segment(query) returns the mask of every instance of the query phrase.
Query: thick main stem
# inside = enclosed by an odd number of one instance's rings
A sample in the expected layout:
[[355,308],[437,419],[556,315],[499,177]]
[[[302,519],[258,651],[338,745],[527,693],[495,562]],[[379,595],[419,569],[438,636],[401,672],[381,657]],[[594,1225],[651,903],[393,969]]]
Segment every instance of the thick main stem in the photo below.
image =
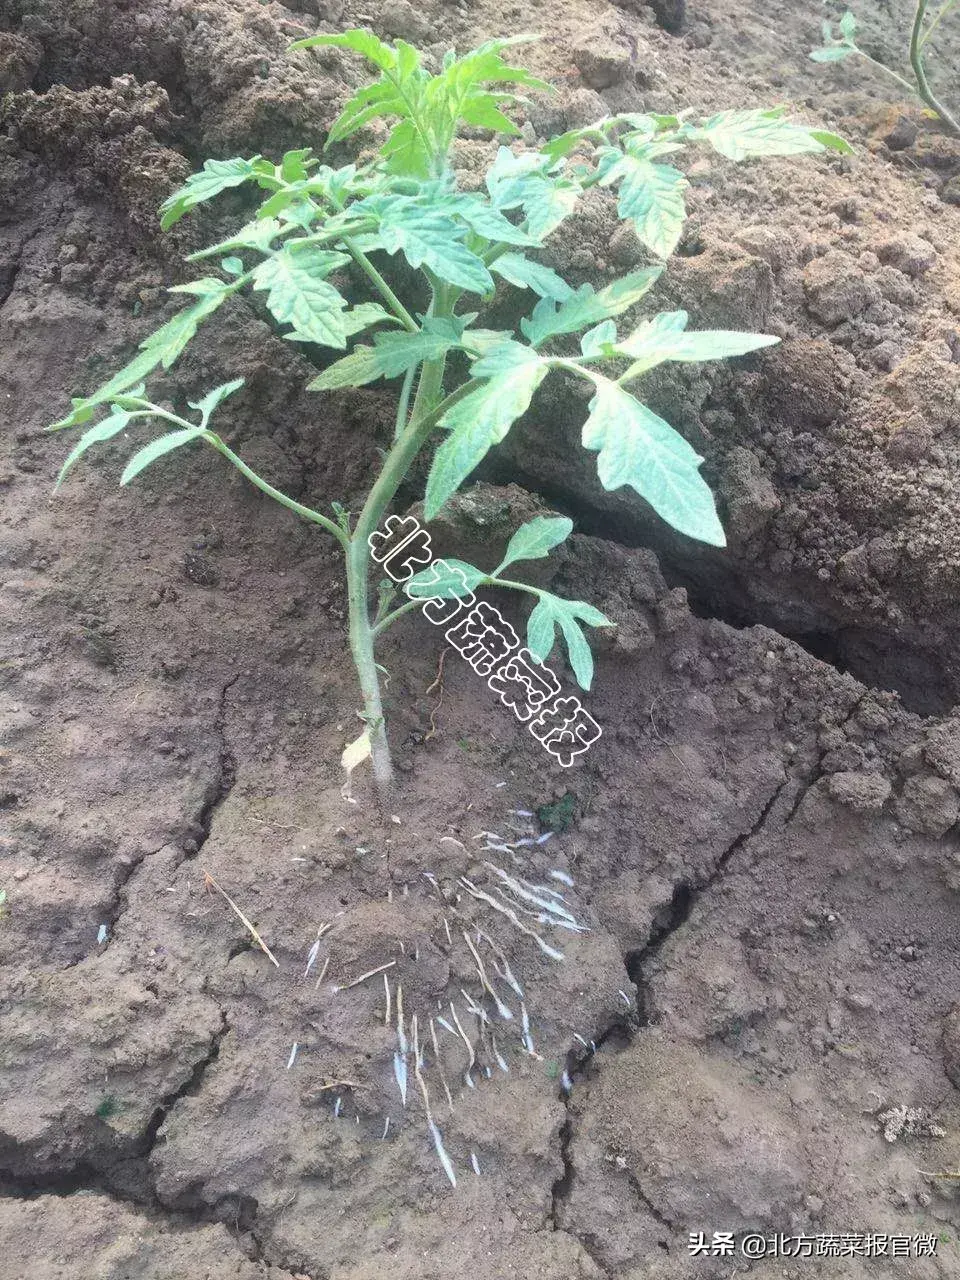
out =
[[[351,534],[346,554],[346,567],[348,583],[349,627],[351,652],[357,669],[364,705],[364,717],[368,726],[374,777],[379,789],[384,790],[392,780],[392,764],[386,735],[378,670],[374,653],[374,644],[377,632],[370,615],[368,580],[370,557],[369,537],[375,531],[414,459],[444,412],[472,389],[470,383],[465,383],[435,408],[419,407],[385,458],[381,472],[373,486]],[[421,384],[426,380],[430,389],[436,389],[442,381],[442,366],[433,370],[428,362],[424,367]]]
[[347,550],[346,563],[348,586],[349,638],[351,652],[357,672],[364,706],[364,717],[370,744],[372,769],[376,785],[380,789],[386,788],[392,781],[392,765],[386,733],[379,678],[374,653],[374,633],[369,613],[368,588],[369,547],[365,539],[361,540],[354,536]]

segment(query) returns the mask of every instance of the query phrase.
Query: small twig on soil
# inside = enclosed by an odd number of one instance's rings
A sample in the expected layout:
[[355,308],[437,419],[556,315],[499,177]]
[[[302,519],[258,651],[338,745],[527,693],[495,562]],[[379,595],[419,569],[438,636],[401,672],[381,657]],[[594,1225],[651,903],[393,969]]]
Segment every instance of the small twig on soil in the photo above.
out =
[[322,1084],[315,1091],[319,1093],[341,1087],[348,1087],[352,1089],[362,1090],[370,1087],[357,1082],[345,1079],[343,1080],[337,1080]]
[[333,992],[345,991],[362,983],[371,977],[384,972],[397,964],[395,959],[380,966],[361,975],[347,983],[335,987]]
[[423,739],[424,743],[430,741],[437,734],[436,716],[442,706],[444,697],[443,671],[446,654],[449,648],[444,648],[440,655],[436,680],[425,690],[425,695],[429,696],[435,690],[439,689],[439,697],[437,702],[430,713],[430,729]]
[[276,967],[280,967],[278,962],[255,927],[231,898],[206,869],[203,870],[205,888],[209,891],[211,887],[217,890],[242,922],[258,945]]

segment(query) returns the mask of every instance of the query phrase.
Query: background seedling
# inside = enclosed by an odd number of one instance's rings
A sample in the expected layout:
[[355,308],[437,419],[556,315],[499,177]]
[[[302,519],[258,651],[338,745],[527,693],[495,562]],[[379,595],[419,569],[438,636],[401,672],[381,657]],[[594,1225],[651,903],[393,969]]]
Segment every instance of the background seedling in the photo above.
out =
[[[619,216],[631,223],[654,260],[674,252],[684,228],[686,177],[671,161],[689,146],[706,145],[729,160],[850,149],[835,135],[791,123],[782,110],[725,111],[697,122],[680,116],[627,113],[560,135],[535,152],[496,148],[481,191],[459,191],[450,152],[462,124],[513,137],[520,132],[505,113],[521,91],[547,91],[549,87],[504,58],[507,48],[530,37],[490,41],[460,57],[449,51],[435,75],[426,70],[421,53],[402,39],[390,46],[363,29],[296,41],[295,50],[332,46],[361,54],[378,74],[349,100],[329,132],[328,145],[341,142],[380,116],[389,121],[386,141],[373,161],[331,168],[306,149],[288,151],[277,164],[261,156],[211,159],[161,206],[163,229],[226,189],[251,185],[265,196],[252,219],[225,239],[188,256],[191,263],[214,261],[216,270],[170,290],[190,299],[186,307],[142,342],[137,356],[93,393],[77,401],[54,430],[89,424],[64,463],[58,484],[88,450],[145,423],[164,431],[133,453],[120,477],[125,486],[165,455],[190,444],[208,444],[265,494],[330,535],[343,550],[348,589],[350,647],[359,680],[365,725],[349,765],[370,754],[377,783],[392,778],[374,641],[417,602],[411,598],[392,610],[382,591],[371,614],[369,536],[376,530],[414,461],[438,428],[445,432],[427,480],[425,507],[430,520],[528,408],[542,380],[556,370],[585,380],[593,391],[581,441],[597,455],[598,477],[607,490],[629,485],[679,532],[716,546],[725,544],[712,493],[698,471],[703,458],[629,388],[662,361],[698,361],[742,355],[777,342],[773,336],[723,331],[690,332],[685,311],[664,312],[618,332],[617,320],[642,300],[662,272],[661,263],[635,271],[597,291],[587,283],[575,289],[533,255],[574,211],[583,192],[594,186],[616,189]],[[239,378],[212,389],[181,416],[147,397],[143,380],[174,363],[202,325],[230,298],[244,291],[259,296],[289,341],[346,352],[308,384],[316,392],[398,379],[399,396],[393,441],[359,513],[334,504],[332,518],[291,498],[259,476],[209,424],[224,402],[244,385]],[[459,596],[477,585],[503,586],[535,595],[526,640],[535,657],[546,661],[560,632],[579,684],[588,689],[594,668],[583,628],[611,625],[596,608],[500,575],[512,563],[544,556],[570,533],[570,520],[540,517],[516,531],[502,565],[489,575],[469,564],[440,590],[412,579],[409,594]],[[480,312],[504,282],[538,299],[516,332],[478,327]],[[421,274],[429,301],[420,315],[398,296],[385,275],[398,255]],[[352,262],[371,296],[355,296],[336,274]],[[455,352],[468,372],[451,388],[447,360]]]
[[829,20],[823,22],[824,45],[811,51],[810,58],[818,62],[838,62],[853,56],[862,57],[894,80],[912,94],[917,94],[940,119],[947,130],[955,136],[960,137],[960,123],[934,94],[929,84],[924,64],[924,48],[944,17],[957,7],[958,0],[944,0],[928,22],[929,0],[917,0],[909,43],[909,59],[914,79],[912,83],[891,68],[874,58],[856,44],[857,19],[851,11],[846,11],[839,21],[835,35],[833,25]]

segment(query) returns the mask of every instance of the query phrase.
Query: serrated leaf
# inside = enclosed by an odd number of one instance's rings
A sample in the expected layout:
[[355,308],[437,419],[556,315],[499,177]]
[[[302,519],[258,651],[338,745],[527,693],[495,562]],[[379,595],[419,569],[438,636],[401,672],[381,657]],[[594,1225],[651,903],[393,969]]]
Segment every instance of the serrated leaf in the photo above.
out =
[[58,475],[54,488],[58,489],[73,466],[93,445],[107,441],[123,431],[129,422],[132,413],[116,409],[111,415],[87,430],[76,443],[64,462]]
[[471,365],[470,372],[472,378],[489,378],[530,364],[537,365],[541,360],[539,354],[532,348],[511,338],[505,340],[491,347]]
[[536,363],[526,363],[490,379],[449,409],[440,422],[450,433],[435,455],[427,483],[425,499],[425,513],[428,520],[434,518],[444,503],[482,460],[492,445],[502,440],[512,425],[528,408],[534,392],[547,372],[547,366]]
[[474,232],[492,242],[499,242],[521,246],[530,246],[537,243],[536,239],[508,220],[502,213],[487,202],[474,195],[460,195],[444,201],[444,207],[449,209],[467,223]]
[[370,31],[358,28],[354,28],[338,34],[318,34],[295,41],[288,47],[289,51],[302,50],[326,46],[347,49],[360,54],[383,70],[392,70],[397,64],[397,52]]
[[464,98],[459,112],[460,118],[467,124],[519,137],[521,131],[498,107],[498,98],[492,94],[470,94]]
[[364,385],[377,379],[396,377],[424,361],[437,359],[459,343],[459,334],[457,326],[448,321],[434,321],[430,329],[416,332],[383,332],[374,336],[374,347],[360,345],[350,354],[332,365],[309,384],[308,389],[323,390]]
[[739,356],[778,343],[779,337],[738,331],[710,330],[687,332],[688,314],[683,311],[662,313],[638,326],[628,337],[616,344],[616,351],[634,361],[624,378],[634,377],[665,361],[693,362]]
[[661,164],[629,154],[625,154],[607,170],[602,180],[604,185],[619,182],[618,211],[621,218],[632,221],[642,243],[659,257],[669,257],[679,242],[686,217],[684,194],[689,184],[684,175],[673,166]]
[[176,449],[201,437],[204,428],[199,426],[168,433],[159,437],[133,455],[121,475],[120,484],[125,486],[146,468],[159,458]]
[[610,491],[628,484],[655,509],[660,516],[681,533],[716,546],[725,546],[725,537],[717,515],[712,493],[699,473],[702,458],[670,425],[617,384],[596,374],[590,374],[597,388],[589,406],[589,416],[583,428],[582,441],[585,447],[599,451],[598,476],[604,488]]
[[115,374],[100,388],[88,397],[72,399],[72,411],[63,419],[51,424],[48,430],[62,430],[84,423],[92,417],[97,407],[112,400],[116,396],[141,382],[159,364],[159,357],[151,351],[141,350],[137,356]]
[[488,576],[484,571],[466,562],[453,558],[437,559],[429,568],[414,575],[404,586],[405,593],[414,598],[457,598],[471,591]]
[[612,347],[616,341],[617,333],[615,322],[611,320],[605,320],[582,335],[581,340],[581,354],[586,357],[597,357],[613,354]]
[[662,273],[663,268],[658,266],[630,273],[597,292],[587,283],[558,306],[548,298],[541,299],[531,317],[521,320],[521,329],[532,345],[539,346],[549,338],[560,334],[576,332],[626,311],[644,296]]
[[210,292],[179,313],[143,341],[137,356],[114,375],[90,396],[73,400],[71,414],[50,426],[50,430],[66,429],[89,421],[97,407],[111,401],[117,396],[140,383],[160,364],[165,370],[172,365],[195,334],[200,322],[213,312],[232,291],[232,286],[219,281],[219,292]]
[[[225,297],[233,293],[233,287],[222,281],[214,281],[218,288],[206,291],[198,302],[182,311],[144,340],[140,347],[145,351],[156,357],[155,362],[161,364],[164,369],[169,369],[196,333],[199,323],[220,306]],[[126,386],[140,380],[139,375]]]
[[505,343],[513,340],[513,332],[508,330],[469,329],[463,336],[462,342],[465,349],[472,355],[481,357],[489,353]]
[[542,297],[546,297],[558,301],[564,301],[572,295],[573,289],[553,270],[520,254],[512,253],[504,253],[492,262],[491,270],[516,286],[531,289]]
[[225,399],[236,392],[244,385],[245,379],[239,378],[217,386],[196,402],[188,402],[189,406],[201,413],[202,426],[206,427],[210,417],[213,413]]
[[847,45],[832,45],[814,49],[809,54],[810,59],[819,63],[838,62],[844,60],[858,51]]
[[763,156],[784,156],[820,152],[825,148],[812,134],[810,130],[785,119],[772,111],[734,110],[721,112],[701,122],[699,126],[687,128],[685,136],[706,141],[720,154],[734,161]]
[[552,232],[575,208],[581,192],[580,186],[568,179],[550,172],[551,158],[542,152],[525,152],[515,156],[508,148],[502,147],[486,176],[486,184],[494,205],[505,211],[522,206],[530,235],[539,242]]
[[330,272],[350,260],[346,255],[293,241],[283,246],[253,269],[253,289],[267,291],[267,307],[278,322],[291,325],[293,330],[289,338],[340,348],[345,348],[347,335],[343,314],[348,302],[326,279]]
[[397,317],[386,311],[380,304],[373,302],[364,302],[356,305],[343,313],[344,326],[347,336],[351,336],[375,324],[387,322],[394,324],[398,323]]
[[451,217],[402,197],[387,204],[382,211],[379,234],[387,253],[401,252],[413,268],[425,266],[441,279],[482,295],[494,289],[494,282],[482,260],[461,242],[461,230]]
[[257,176],[257,164],[263,159],[259,155],[250,159],[238,158],[223,161],[210,159],[205,162],[202,170],[188,178],[185,184],[166,199],[160,206],[161,220],[161,229],[165,231],[198,204],[208,201],[224,190],[237,186]]
[[262,218],[248,223],[231,236],[213,245],[188,255],[186,260],[191,262],[239,249],[252,249],[265,253],[270,253],[273,241],[283,229],[281,222],[271,218]]
[[592,683],[594,668],[591,650],[580,626],[581,620],[592,626],[612,626],[612,622],[594,607],[579,601],[568,601],[544,591],[527,622],[527,646],[535,658],[544,663],[555,643],[557,624],[561,628],[571,666],[581,688],[589,690]]
[[504,568],[518,561],[545,557],[551,549],[564,541],[573,530],[573,521],[566,517],[537,516],[516,530],[511,538],[502,561],[493,574],[498,575]]

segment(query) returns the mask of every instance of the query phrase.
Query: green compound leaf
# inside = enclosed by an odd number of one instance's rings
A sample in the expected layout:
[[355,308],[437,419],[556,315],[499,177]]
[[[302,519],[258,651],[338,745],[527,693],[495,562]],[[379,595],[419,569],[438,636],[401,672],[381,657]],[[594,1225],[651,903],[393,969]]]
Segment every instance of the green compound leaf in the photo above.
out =
[[633,272],[597,292],[589,284],[585,284],[557,307],[550,298],[543,298],[537,305],[531,317],[521,320],[521,329],[532,345],[539,346],[550,337],[566,333],[578,332],[586,327],[622,313],[642,298],[659,277],[664,268],[658,266]]
[[516,286],[531,289],[541,296],[562,302],[572,296],[574,290],[553,270],[518,253],[504,253],[492,262],[491,270]]
[[199,426],[168,433],[159,437],[140,450],[130,459],[121,476],[120,485],[126,485],[157,459],[174,450],[201,437],[204,431],[204,427]]
[[626,338],[614,344],[614,352],[630,357],[634,362],[620,381],[626,381],[666,361],[693,362],[739,356],[777,343],[781,340],[775,336],[736,331],[710,330],[687,332],[688,314],[684,311],[660,313],[651,320],[643,322]]
[[854,14],[847,9],[842,16],[839,22],[839,29],[844,39],[851,41],[854,39],[857,26],[857,21]]
[[470,371],[471,377],[480,378],[490,378],[522,367],[541,363],[542,358],[533,348],[507,337],[506,340],[490,347],[472,364]]
[[309,384],[309,390],[325,390],[364,385],[377,379],[397,377],[424,361],[437,359],[452,348],[460,345],[461,329],[449,320],[431,319],[429,327],[415,333],[405,332],[385,332],[374,335],[374,347],[362,345],[327,369]]
[[384,249],[389,253],[401,252],[413,268],[427,267],[442,280],[480,294],[493,291],[494,282],[482,259],[462,244],[462,235],[466,232],[451,217],[412,200],[400,197],[386,202],[382,209],[379,233]]
[[551,172],[552,158],[541,152],[525,152],[515,156],[508,148],[502,147],[486,176],[486,184],[494,205],[499,209],[508,210],[522,206],[530,236],[539,242],[559,226],[574,210],[581,193],[580,185],[568,178]]
[[621,218],[632,221],[642,243],[658,256],[666,258],[674,251],[679,242],[686,217],[684,194],[689,185],[684,175],[674,167],[625,153],[607,171],[602,180],[603,186],[619,182],[618,211]]
[[58,475],[54,488],[58,490],[65,478],[74,465],[93,445],[107,441],[123,431],[129,423],[131,413],[114,407],[114,413],[89,429],[82,435],[68,455]]
[[383,308],[380,304],[373,302],[364,302],[356,305],[344,313],[343,320],[347,336],[351,336],[375,324],[382,323],[399,324],[398,319]]
[[534,237],[509,221],[506,217],[488,202],[475,195],[464,194],[445,199],[442,203],[443,210],[448,211],[460,218],[476,233],[489,241],[522,246],[531,246],[539,243]]
[[703,459],[671,426],[617,384],[595,373],[590,373],[596,389],[582,436],[584,447],[599,451],[598,476],[604,488],[610,491],[628,484],[655,509],[660,516],[681,533],[712,545],[725,546],[725,537],[717,515],[712,493],[698,471]]
[[254,269],[253,286],[255,290],[268,290],[267,305],[276,321],[292,325],[292,332],[284,336],[297,341],[307,341],[343,349],[346,345],[347,331],[343,315],[348,302],[326,279],[331,272],[348,261],[347,255],[308,245],[300,245],[295,241],[283,246]]
[[123,392],[140,383],[157,367],[170,368],[195,334],[201,321],[211,314],[233,290],[233,286],[217,280],[217,289],[206,293],[195,303],[178,314],[142,342],[139,354],[89,397],[73,400],[72,412],[65,418],[51,425],[50,430],[59,430],[75,426],[90,420],[96,408],[111,401]]
[[425,499],[425,515],[428,520],[434,518],[446,501],[480,462],[492,446],[503,439],[511,426],[528,408],[534,392],[547,372],[547,366],[538,362],[524,364],[491,378],[448,410],[439,423],[451,433],[436,452],[427,483]]
[[161,230],[167,230],[198,204],[204,203],[226,189],[238,186],[251,179],[261,176],[264,162],[259,155],[250,159],[236,158],[224,161],[207,159],[201,171],[192,175],[181,188],[170,195],[160,206]]
[[517,529],[509,543],[503,560],[494,572],[494,577],[511,564],[521,560],[541,558],[547,555],[550,550],[564,541],[573,530],[573,521],[566,517],[556,517],[540,516],[534,518]]
[[532,654],[542,662],[546,660],[554,646],[558,624],[564,638],[570,663],[581,689],[589,690],[592,683],[594,668],[591,650],[580,626],[581,621],[595,627],[615,625],[597,609],[581,601],[568,601],[547,592],[541,592],[539,602],[531,614],[527,626],[527,644]]
[[685,138],[706,141],[720,154],[733,161],[764,156],[785,156],[824,151],[825,147],[810,130],[786,120],[778,111],[748,110],[728,110],[702,121],[699,126],[686,126],[684,133]]
[[[413,576],[404,586],[404,591],[410,596],[416,598],[458,598],[472,590],[488,576],[484,571],[466,562],[452,558],[445,558],[435,561],[433,565]],[[463,575],[462,581],[459,574]]]
[[289,46],[290,51],[328,46],[347,49],[360,54],[383,70],[392,70],[397,64],[397,52],[371,32],[363,29],[354,28],[338,34],[319,34],[296,41]]

